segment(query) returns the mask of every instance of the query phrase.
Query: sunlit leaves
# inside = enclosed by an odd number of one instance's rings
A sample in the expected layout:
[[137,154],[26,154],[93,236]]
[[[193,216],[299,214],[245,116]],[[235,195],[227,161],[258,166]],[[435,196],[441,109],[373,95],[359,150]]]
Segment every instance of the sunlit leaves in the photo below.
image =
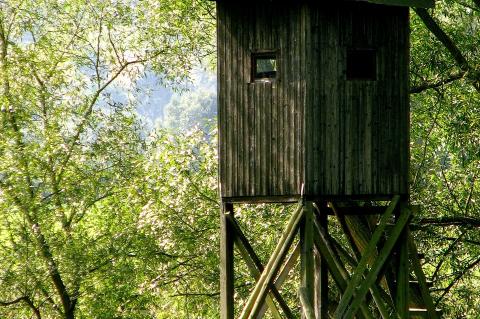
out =
[[[423,206],[421,214],[415,218],[422,224],[422,219],[428,218],[432,219],[472,217],[477,219],[479,210],[478,201],[480,194],[478,179],[480,172],[480,140],[479,136],[480,122],[479,110],[480,96],[471,84],[468,75],[447,84],[412,96],[411,164],[412,180],[412,199]],[[421,250],[427,254],[424,267],[429,277],[435,282],[434,296],[440,302],[439,306],[443,308],[447,317],[476,318],[478,311],[474,305],[479,303],[475,292],[478,285],[478,264],[469,269],[470,264],[480,252],[480,239],[478,229],[466,223],[449,226],[432,225],[425,223],[417,234],[422,244]],[[451,1],[436,2],[436,7],[431,13],[445,32],[449,35],[473,68],[478,68],[479,46],[478,30],[480,13],[474,3]],[[436,81],[448,78],[460,70],[449,53],[422,25],[417,16],[412,16],[412,81],[414,86],[423,81]],[[471,297],[461,300],[459,296],[467,294]]]

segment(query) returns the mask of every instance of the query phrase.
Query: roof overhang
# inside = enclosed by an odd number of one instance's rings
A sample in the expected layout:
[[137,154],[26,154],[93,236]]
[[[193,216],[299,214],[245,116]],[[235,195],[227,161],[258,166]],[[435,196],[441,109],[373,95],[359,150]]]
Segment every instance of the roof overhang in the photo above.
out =
[[[435,0],[344,0],[339,2],[365,2],[375,4],[394,6],[404,6],[422,8],[430,8],[434,7],[435,3]],[[286,1],[281,1],[269,0],[266,2],[284,2]],[[311,1],[306,0],[306,2],[315,2],[317,1],[309,0]],[[221,1],[219,0],[212,0],[215,1]]]
[[356,0],[358,1],[362,1],[377,4],[387,5],[398,6],[405,6],[421,8],[429,8],[434,7],[435,2],[433,1],[435,0]]

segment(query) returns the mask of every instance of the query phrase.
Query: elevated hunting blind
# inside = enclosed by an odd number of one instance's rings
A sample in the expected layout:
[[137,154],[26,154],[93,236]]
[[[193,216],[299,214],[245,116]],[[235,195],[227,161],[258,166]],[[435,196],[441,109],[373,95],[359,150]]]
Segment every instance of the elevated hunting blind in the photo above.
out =
[[[305,317],[309,319],[394,318],[439,318],[440,310],[435,309],[408,224],[415,209],[409,202],[409,7],[432,7],[434,0],[357,0],[239,1],[217,0],[218,101],[220,188],[222,207],[220,218],[220,309],[221,319],[262,319],[268,310],[273,319]],[[235,218],[234,203],[292,202],[298,201],[268,261],[264,266]],[[255,281],[241,309],[234,309],[239,297],[235,292],[234,246]],[[283,297],[281,287],[288,276],[299,276],[299,303],[292,309]],[[329,217],[336,217],[335,232],[329,233]],[[335,293],[329,293],[329,285],[336,285]]]
[[[233,201],[287,201],[299,197],[303,183],[308,198],[356,197],[377,198],[393,194],[408,195],[409,135],[409,5],[428,4],[428,1],[400,1],[217,1],[218,33],[218,63],[221,197]],[[370,2],[400,4],[394,7]]]

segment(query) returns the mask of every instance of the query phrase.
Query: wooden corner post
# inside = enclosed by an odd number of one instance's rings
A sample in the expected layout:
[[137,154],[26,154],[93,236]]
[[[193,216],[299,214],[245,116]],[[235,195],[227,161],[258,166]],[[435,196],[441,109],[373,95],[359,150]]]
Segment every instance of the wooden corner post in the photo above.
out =
[[221,319],[234,319],[234,232],[228,217],[229,215],[233,216],[234,212],[232,203],[223,203],[220,215],[220,309]]

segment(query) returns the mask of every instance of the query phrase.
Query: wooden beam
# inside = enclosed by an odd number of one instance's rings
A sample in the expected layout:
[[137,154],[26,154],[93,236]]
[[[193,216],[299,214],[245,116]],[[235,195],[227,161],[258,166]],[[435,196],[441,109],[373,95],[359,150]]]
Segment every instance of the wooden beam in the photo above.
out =
[[220,215],[220,319],[234,319],[234,256],[233,252],[234,244],[234,233],[232,230],[228,221],[228,215],[234,215],[233,205],[229,203],[223,203]]
[[372,257],[375,254],[377,245],[382,236],[387,224],[391,219],[394,211],[401,196],[395,195],[385,213],[381,217],[379,223],[374,232],[371,239],[362,256],[348,285],[346,290],[341,299],[335,314],[335,318],[339,319],[344,318],[343,316],[347,309],[351,299],[355,293],[356,288],[358,287],[363,278],[363,275],[367,268],[368,262]]
[[[238,224],[236,220],[233,216],[228,216],[233,229],[235,232],[235,243],[246,264],[255,280],[257,281],[264,269],[264,268],[259,258]],[[269,286],[271,292],[269,294],[266,298],[267,303],[272,312],[273,318],[282,318],[276,306],[272,299],[273,297],[277,300],[285,315],[289,319],[293,319],[295,318],[288,305],[280,294],[275,285],[270,283]]]
[[398,6],[404,6],[422,8],[430,8],[434,7],[435,3],[434,0],[366,0],[367,2],[375,4],[387,5]]
[[303,204],[301,201],[292,215],[283,233],[262,274],[255,286],[248,299],[240,316],[241,319],[253,319],[259,311],[260,309],[268,289],[268,285],[273,279],[286,255],[296,233],[299,223],[303,216]]
[[[350,306],[342,312],[338,311],[336,313],[336,318],[353,318],[353,317],[362,303],[365,296],[372,284],[374,284],[380,271],[384,265],[387,259],[390,255],[393,248],[399,239],[401,234],[408,223],[411,213],[410,209],[404,208],[401,213],[393,229],[381,250],[375,262],[372,266],[366,277],[361,283],[360,288],[356,289],[354,298],[353,298]],[[379,224],[372,237],[373,238],[378,228],[382,226]],[[356,271],[359,270],[363,273],[365,269],[360,269],[357,267]],[[340,308],[336,310],[341,310]],[[360,266],[361,260],[359,264]]]

